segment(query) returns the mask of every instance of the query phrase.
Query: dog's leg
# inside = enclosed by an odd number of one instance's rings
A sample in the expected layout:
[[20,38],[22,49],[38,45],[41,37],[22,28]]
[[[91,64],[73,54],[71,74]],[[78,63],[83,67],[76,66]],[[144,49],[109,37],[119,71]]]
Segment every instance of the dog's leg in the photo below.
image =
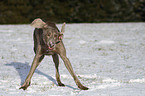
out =
[[21,89],[26,90],[30,84],[30,82],[35,70],[40,63],[44,57],[44,55],[42,55],[36,54],[34,58],[32,63],[31,68],[27,77],[24,83],[20,88]]
[[62,44],[58,50],[60,52],[58,52],[60,56],[64,62],[65,65],[71,75],[75,81],[76,85],[81,89],[84,90],[88,90],[88,88],[82,85],[77,77],[74,72],[71,64],[69,60],[66,56],[66,51],[63,44]]
[[59,68],[58,70],[59,64],[59,58],[57,54],[53,54],[55,55],[52,55],[54,63],[55,63],[56,73],[56,79],[58,83],[58,86],[66,86],[60,81]]

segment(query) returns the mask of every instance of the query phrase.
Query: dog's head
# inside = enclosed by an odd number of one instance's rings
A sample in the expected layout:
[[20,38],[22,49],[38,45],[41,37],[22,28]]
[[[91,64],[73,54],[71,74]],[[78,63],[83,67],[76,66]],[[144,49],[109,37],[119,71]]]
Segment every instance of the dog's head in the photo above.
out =
[[32,26],[36,28],[41,28],[43,31],[43,40],[44,42],[47,46],[49,50],[52,50],[55,46],[57,44],[62,40],[63,34],[64,32],[65,22],[62,26],[61,32],[59,32],[59,31],[55,24],[53,23],[49,24],[51,23],[46,23],[39,18],[37,19],[36,19],[31,23],[31,27]]

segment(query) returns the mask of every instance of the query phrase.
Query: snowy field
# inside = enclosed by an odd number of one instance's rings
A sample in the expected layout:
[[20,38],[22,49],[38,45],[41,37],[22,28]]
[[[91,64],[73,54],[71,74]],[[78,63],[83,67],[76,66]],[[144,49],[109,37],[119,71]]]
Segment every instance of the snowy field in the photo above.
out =
[[[55,75],[55,68],[51,56],[46,56],[45,58],[38,67],[34,74],[31,82],[31,86],[25,91],[18,89],[24,81],[28,73],[34,56],[33,47],[33,32],[34,28],[29,25],[0,25],[0,73],[0,96],[145,96],[145,34],[145,23],[96,23],[89,24],[67,24],[63,40],[67,51],[67,55],[70,60],[75,72],[79,78],[82,83],[90,89],[86,91],[78,89],[69,73],[66,69],[61,59],[60,60],[60,73],[62,82],[67,86],[63,87],[59,87],[56,82]],[[61,24],[57,24],[58,28],[61,29]]]

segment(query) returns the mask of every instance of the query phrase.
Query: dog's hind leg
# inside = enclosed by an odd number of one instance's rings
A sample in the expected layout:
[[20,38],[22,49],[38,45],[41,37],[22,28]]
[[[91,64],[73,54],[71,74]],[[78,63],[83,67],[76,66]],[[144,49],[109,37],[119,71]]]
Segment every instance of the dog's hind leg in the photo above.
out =
[[56,79],[58,83],[58,86],[66,86],[61,82],[59,72],[58,66],[59,68],[59,58],[57,54],[53,54],[55,55],[52,55],[54,63],[55,63],[56,73]]

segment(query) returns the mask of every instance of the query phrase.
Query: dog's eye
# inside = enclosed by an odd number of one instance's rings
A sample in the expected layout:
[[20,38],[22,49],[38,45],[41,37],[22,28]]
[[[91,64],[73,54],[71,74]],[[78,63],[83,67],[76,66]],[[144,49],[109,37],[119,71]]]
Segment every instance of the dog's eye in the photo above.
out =
[[53,36],[56,38],[59,36],[55,35]]
[[50,34],[47,34],[47,36],[50,36]]
[[52,35],[50,34],[52,33],[47,33],[48,36]]

